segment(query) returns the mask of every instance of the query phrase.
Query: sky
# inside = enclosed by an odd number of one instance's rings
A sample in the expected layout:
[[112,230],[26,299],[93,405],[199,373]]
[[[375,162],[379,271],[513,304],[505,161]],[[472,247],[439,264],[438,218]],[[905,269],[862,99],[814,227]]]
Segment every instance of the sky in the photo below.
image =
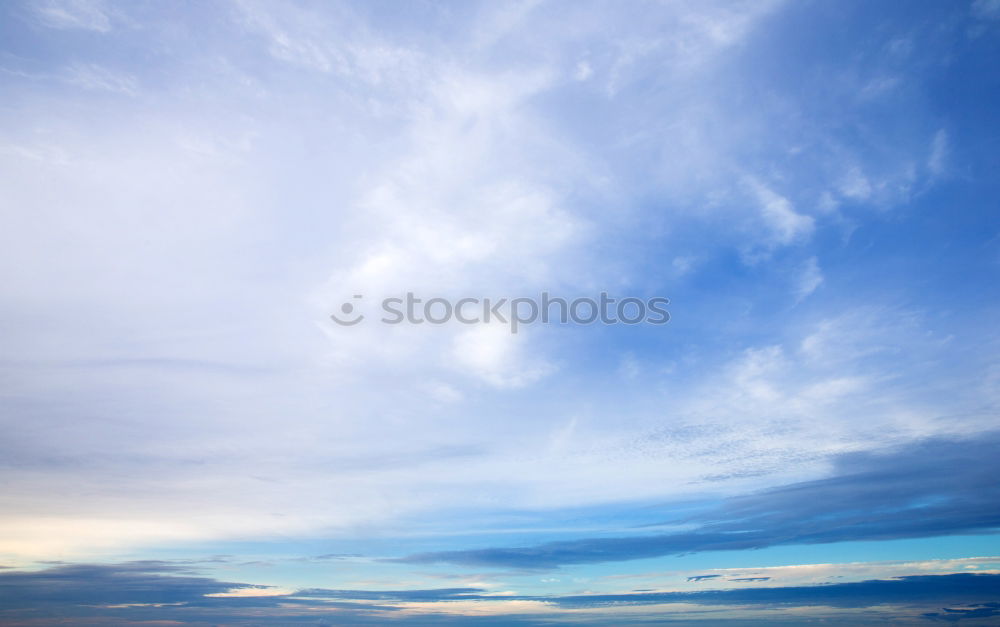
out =
[[[13,0],[0,4],[0,619],[3,625],[648,625],[746,627],[814,625],[1000,625],[1000,176],[1000,1],[830,1],[434,2]],[[670,299],[666,324],[527,323],[514,330],[502,321],[386,324],[378,317],[385,298],[594,298],[603,292],[617,298]],[[365,316],[348,326],[330,316]]]

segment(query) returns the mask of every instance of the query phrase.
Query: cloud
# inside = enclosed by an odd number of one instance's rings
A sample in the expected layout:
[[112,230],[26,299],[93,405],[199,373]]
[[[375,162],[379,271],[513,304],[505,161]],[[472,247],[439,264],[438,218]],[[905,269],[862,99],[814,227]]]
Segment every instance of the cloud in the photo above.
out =
[[746,246],[744,257],[749,263],[757,263],[768,256],[777,248],[807,241],[815,230],[815,221],[812,217],[798,213],[789,199],[777,193],[753,177],[745,177],[745,184],[756,201],[759,209],[759,214],[765,233],[762,237],[752,239],[750,244]]
[[922,614],[922,617],[932,620],[946,622],[956,622],[968,619],[982,619],[1000,616],[1000,603],[991,603],[977,604],[966,607],[942,608],[942,612],[930,612]]
[[79,29],[105,33],[111,30],[111,19],[104,3],[100,0],[42,0],[31,4],[36,16],[40,22],[46,26],[57,29]]
[[109,565],[83,564],[66,564],[35,572],[11,571],[0,573],[0,606],[7,609],[18,608],[32,608],[51,603],[71,605],[122,604],[143,603],[154,604],[200,601],[206,594],[227,592],[232,589],[253,588],[246,584],[221,581],[205,577],[183,576],[178,574],[186,570],[184,566],[160,561],[138,561]]
[[467,330],[456,336],[453,342],[453,354],[456,366],[497,387],[520,387],[536,381],[548,374],[554,369],[544,358],[536,355],[525,354],[531,347],[523,330],[520,335],[512,335],[507,325],[498,324],[492,325],[483,324]]
[[871,183],[857,165],[853,165],[848,170],[840,182],[838,192],[845,198],[855,201],[864,201],[870,198],[873,192]]
[[480,588],[465,587],[467,588],[449,588],[398,590],[346,590],[314,589],[303,589],[296,592],[294,596],[313,598],[329,598],[351,600],[410,601],[443,601],[457,599],[482,598],[480,594],[486,590]]
[[801,270],[797,283],[796,290],[796,296],[798,300],[802,300],[814,292],[823,282],[824,278],[816,257],[815,256],[808,259]]
[[[151,622],[263,624],[383,624],[387,620],[404,624],[477,624],[494,619],[505,624],[534,625],[558,617],[585,624],[608,624],[602,608],[616,608],[618,624],[640,621],[654,611],[658,619],[682,623],[691,613],[740,605],[740,616],[715,615],[713,624],[746,624],[760,612],[783,608],[810,608],[827,612],[829,619],[851,621],[851,615],[828,614],[835,609],[870,608],[879,619],[900,619],[918,616],[926,620],[948,621],[995,616],[998,604],[990,601],[1000,595],[1000,575],[963,573],[923,575],[809,586],[781,586],[702,590],[540,596],[511,593],[497,596],[479,587],[379,590],[351,589],[306,589],[284,592],[265,586],[228,582],[186,574],[189,564],[149,561],[112,564],[61,564],[37,571],[0,572],[0,619],[7,625],[30,625],[58,619],[80,625],[119,625]],[[795,614],[779,618],[781,624],[797,625]]]
[[940,176],[946,172],[948,166],[949,148],[949,137],[947,131],[940,129],[935,133],[931,142],[929,154],[927,158],[927,168],[934,176]]
[[696,603],[706,605],[746,604],[753,606],[765,605],[810,606],[816,605],[845,608],[853,608],[895,604],[902,605],[975,602],[1000,596],[1000,575],[959,573],[946,575],[917,575],[888,580],[872,580],[816,586],[743,588],[738,589],[683,592],[637,593],[633,594],[564,596],[553,600],[564,606],[586,606],[640,603],[644,604],[665,603]]
[[64,80],[73,85],[91,90],[101,90],[123,94],[129,96],[134,96],[137,92],[138,88],[136,79],[132,76],[120,74],[95,64],[76,64],[69,67],[64,76]]
[[410,563],[449,563],[480,566],[532,568],[555,568],[563,565],[637,559],[704,551],[761,549],[769,546],[928,537],[968,533],[994,533],[1000,526],[1000,514],[993,505],[1000,496],[1000,489],[992,478],[1000,471],[1000,462],[994,452],[1000,444],[1000,434],[994,433],[971,440],[932,438],[889,451],[842,454],[835,459],[832,477],[794,484],[730,499],[717,509],[676,522],[697,525],[690,531],[658,535],[570,540],[517,548],[490,548],[417,554],[395,560]]
[[396,611],[395,607],[366,603],[320,602],[322,610],[311,609],[318,601],[297,598],[267,586],[221,581],[213,578],[188,575],[190,565],[158,561],[136,561],[113,564],[64,564],[36,571],[13,570],[0,573],[0,620],[6,625],[36,624],[40,621],[63,619],[68,615],[79,625],[116,625],[157,621],[201,622],[263,620],[269,623],[301,619],[303,613],[308,617],[327,616],[352,617],[351,622],[363,621],[375,612]]

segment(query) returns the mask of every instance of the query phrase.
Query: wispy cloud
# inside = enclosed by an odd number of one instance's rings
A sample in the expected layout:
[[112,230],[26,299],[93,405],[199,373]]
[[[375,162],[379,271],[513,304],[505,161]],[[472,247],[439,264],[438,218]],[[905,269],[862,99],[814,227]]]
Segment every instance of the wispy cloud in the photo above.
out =
[[58,29],[79,29],[105,33],[111,30],[112,24],[110,13],[102,0],[42,0],[32,4],[36,18],[46,26]]

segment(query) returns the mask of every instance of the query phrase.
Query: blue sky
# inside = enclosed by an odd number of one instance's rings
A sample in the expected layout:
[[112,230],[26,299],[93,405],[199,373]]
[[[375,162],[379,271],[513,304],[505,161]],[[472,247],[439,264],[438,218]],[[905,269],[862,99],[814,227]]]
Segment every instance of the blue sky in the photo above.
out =
[[[122,2],[41,0],[0,6],[0,415],[4,421],[0,449],[0,623],[30,626],[69,616],[75,624],[114,625],[170,620],[192,625],[406,623],[766,625],[999,624],[998,488],[1000,206],[1000,3],[970,2],[503,2]],[[348,301],[367,307],[407,292],[446,298],[596,297],[670,298],[668,325],[528,325],[515,334],[498,324],[336,326],[328,317]]]

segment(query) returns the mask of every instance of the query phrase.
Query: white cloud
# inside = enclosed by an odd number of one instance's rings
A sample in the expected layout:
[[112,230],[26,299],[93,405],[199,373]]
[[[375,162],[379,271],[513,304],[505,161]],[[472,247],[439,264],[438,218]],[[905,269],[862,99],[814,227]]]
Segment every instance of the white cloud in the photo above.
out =
[[872,194],[872,186],[869,181],[857,166],[852,166],[848,171],[840,183],[839,187],[839,191],[842,196],[855,201],[863,201],[869,199]]
[[[921,561],[885,561],[796,564],[732,568],[712,568],[693,570],[654,572],[614,575],[602,578],[604,582],[620,587],[634,588],[638,587],[651,588],[658,591],[685,591],[705,589],[705,582],[688,582],[687,577],[701,575],[718,575],[710,581],[712,589],[749,587],[760,588],[829,584],[835,580],[839,583],[922,575],[947,574],[964,571],[969,572],[993,573],[1000,572],[1000,557],[969,557],[953,559],[937,559]],[[732,581],[741,578],[767,578],[749,582]]]
[[[753,177],[746,177],[745,183],[758,204],[759,215],[766,234],[762,237],[766,252],[778,246],[785,246],[804,242],[810,238],[815,228],[815,222],[812,217],[796,212],[791,202],[785,197],[775,192]],[[752,259],[758,256],[752,253],[749,257]]]
[[327,5],[321,8],[300,3],[266,3],[253,0],[239,0],[237,7],[242,23],[249,33],[262,37],[267,43],[268,52],[276,59],[308,70],[336,74],[346,79],[355,80],[372,85],[394,87],[415,84],[426,77],[422,74],[428,62],[414,49],[396,45],[370,32],[366,23],[346,5]]
[[796,296],[797,300],[801,300],[807,297],[815,291],[822,283],[824,279],[822,272],[819,266],[817,258],[814,256],[808,259],[801,270],[798,279],[796,289]]
[[64,79],[69,83],[89,90],[101,90],[119,93],[130,96],[136,95],[137,89],[137,82],[135,77],[113,71],[95,64],[74,64],[65,72]]
[[49,27],[59,29],[78,29],[105,33],[112,29],[109,12],[101,0],[43,0],[32,5],[36,16],[40,22]]
[[531,383],[552,372],[553,368],[544,358],[528,353],[531,349],[528,335],[523,331],[517,335],[512,334],[507,324],[480,324],[472,327],[458,334],[453,341],[452,355],[459,370],[468,372],[492,385],[500,387],[519,387]]
[[949,140],[947,132],[943,129],[939,129],[933,136],[927,161],[927,168],[934,176],[940,176],[946,172],[949,147]]

